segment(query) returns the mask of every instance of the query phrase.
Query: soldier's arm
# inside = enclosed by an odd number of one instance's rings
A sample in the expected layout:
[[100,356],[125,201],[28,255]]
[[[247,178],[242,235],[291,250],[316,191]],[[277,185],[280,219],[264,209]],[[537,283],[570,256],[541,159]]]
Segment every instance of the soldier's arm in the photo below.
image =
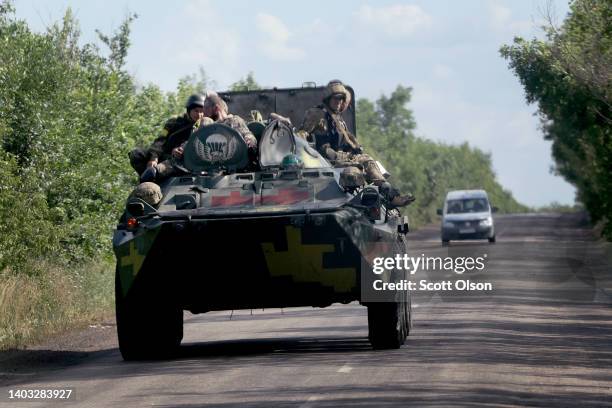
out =
[[240,117],[236,115],[232,115],[229,125],[233,128],[242,136],[246,143],[249,148],[253,149],[257,149],[257,140],[250,130],[248,128],[245,121]]
[[153,161],[157,161],[161,156],[163,152],[163,147],[167,139],[167,136],[159,136],[152,143],[147,150],[147,158],[149,162]]
[[245,141],[250,149],[257,149],[257,140],[256,138],[248,128],[244,122],[243,120],[241,126],[241,130],[242,129],[240,132],[243,136]]
[[290,118],[286,117],[274,112],[271,112],[269,116],[269,121],[276,120],[283,122],[291,126],[292,124]]
[[324,143],[326,144],[321,145],[318,150],[322,156],[329,160],[334,161],[337,159],[337,152],[333,149],[329,143]]
[[324,132],[326,131],[325,113],[321,109],[315,108],[311,108],[306,111],[304,118],[300,127],[297,133],[300,137],[308,140],[313,139],[313,133]]
[[160,133],[156,139],[152,143],[147,150],[148,161],[157,161],[162,155],[164,151],[164,147],[168,139],[168,136],[171,132],[175,123],[174,119],[169,119],[171,120],[166,121]]

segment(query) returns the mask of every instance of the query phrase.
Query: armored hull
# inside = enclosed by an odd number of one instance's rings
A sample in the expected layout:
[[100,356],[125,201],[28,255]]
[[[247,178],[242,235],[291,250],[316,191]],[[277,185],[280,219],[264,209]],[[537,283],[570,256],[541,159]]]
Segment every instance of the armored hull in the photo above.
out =
[[[198,313],[217,310],[305,306],[325,307],[335,303],[361,302],[369,308],[370,339],[375,348],[399,348],[408,333],[410,324],[408,293],[397,292],[386,299],[369,298],[372,258],[405,253],[405,223],[397,211],[387,209],[373,188],[347,190],[341,183],[342,169],[334,168],[304,141],[295,137],[290,129],[279,126],[260,137],[259,162],[255,171],[243,171],[244,160],[230,157],[221,166],[207,162],[201,167],[187,156],[181,174],[159,182],[163,199],[154,205],[137,198],[129,199],[120,223],[114,233],[113,245],[117,260],[116,293],[118,333],[121,352],[126,360],[170,354],[182,340],[182,310]],[[195,132],[186,146],[210,159],[207,147],[214,138],[217,147],[222,134],[228,137],[227,147],[234,143],[234,154],[241,155],[240,137],[232,129],[211,125],[206,130]],[[298,168],[283,168],[279,159],[287,154],[297,155],[304,165]],[[406,278],[393,273],[386,279],[397,280]]]
[[197,211],[179,211],[160,215],[147,224],[143,222],[141,231],[117,230],[115,234],[115,250],[118,261],[118,269],[124,296],[158,285],[184,309],[199,311],[252,308],[302,306],[324,306],[337,302],[360,300],[362,267],[371,264],[364,256],[376,246],[376,257],[403,252],[403,242],[397,240],[397,233],[384,225],[376,227],[358,210],[351,208],[299,210],[262,207],[252,212],[198,215]]

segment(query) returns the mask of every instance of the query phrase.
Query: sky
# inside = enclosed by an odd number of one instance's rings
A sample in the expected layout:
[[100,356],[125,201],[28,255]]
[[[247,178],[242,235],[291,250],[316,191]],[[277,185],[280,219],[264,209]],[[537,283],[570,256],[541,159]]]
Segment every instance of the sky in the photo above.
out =
[[500,46],[511,43],[514,36],[526,38],[543,37],[541,27],[548,12],[560,23],[568,12],[567,0],[530,0],[508,1],[495,0],[363,1],[323,1],[293,2],[273,0],[246,1],[178,0],[174,2],[134,0],[79,1],[74,0],[16,0],[17,17],[27,20],[32,29],[41,31],[62,17],[67,7],[71,7],[80,24],[83,42],[96,42],[96,28],[105,33],[112,33],[131,12],[139,16],[133,23],[127,69],[142,83],[155,83],[165,90],[174,90],[179,78],[199,72],[200,66],[215,83],[216,90],[225,90],[232,83],[253,72],[258,83],[271,87],[297,87],[310,80],[322,86],[332,79],[338,78],[354,87],[357,98],[377,99],[381,94],[389,94],[399,85],[413,87],[413,97],[408,107],[414,111],[419,136],[451,144],[468,143],[490,154],[499,182],[521,202],[530,206],[542,206],[554,202],[571,205],[574,201],[575,189],[560,177],[551,174],[550,142],[543,141],[535,106],[526,104],[522,87],[499,53]]

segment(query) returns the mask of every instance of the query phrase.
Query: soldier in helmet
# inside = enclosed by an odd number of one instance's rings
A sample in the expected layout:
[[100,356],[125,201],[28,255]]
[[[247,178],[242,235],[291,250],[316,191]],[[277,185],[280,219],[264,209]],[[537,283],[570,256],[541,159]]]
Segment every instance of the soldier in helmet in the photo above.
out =
[[182,153],[181,146],[186,142],[190,135],[196,122],[202,119],[204,115],[204,107],[205,97],[198,94],[192,94],[187,100],[185,105],[186,113],[182,115],[169,119],[164,125],[161,134],[156,138],[148,149],[137,148],[129,153],[130,162],[133,168],[141,175],[147,170],[148,175],[147,179],[154,179],[158,163],[168,159],[173,156],[180,157]]
[[346,110],[350,104],[351,94],[340,80],[332,80],[327,85],[323,103],[306,111],[304,119],[298,133],[302,137],[314,142],[317,149],[322,155],[333,163],[341,165],[354,164],[363,168],[367,182],[377,185],[390,204],[397,207],[410,204],[415,198],[411,195],[402,195],[386,181],[378,166],[371,156],[364,154],[362,148],[357,141],[355,136],[350,132],[342,116],[342,112]]
[[334,79],[329,82],[327,86],[329,92],[330,87],[334,86],[335,85],[339,85],[338,89],[340,87],[344,88],[344,92],[345,98],[340,105],[338,110],[341,114],[347,110],[351,103],[352,98],[352,94],[350,92],[339,79]]
[[210,94],[205,100],[203,113],[205,117],[209,117],[217,123],[226,125],[237,131],[244,139],[249,149],[253,152],[257,150],[257,140],[247,126],[245,121],[237,115],[229,114],[227,105],[223,99],[216,94]]

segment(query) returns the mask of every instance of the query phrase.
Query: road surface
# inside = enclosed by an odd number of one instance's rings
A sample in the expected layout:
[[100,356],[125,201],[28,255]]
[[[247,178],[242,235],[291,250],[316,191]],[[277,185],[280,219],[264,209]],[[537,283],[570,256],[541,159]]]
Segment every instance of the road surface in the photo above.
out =
[[[612,256],[609,245],[595,240],[582,215],[528,214],[496,217],[498,244],[474,241],[455,243],[442,248],[437,227],[428,227],[409,235],[412,255],[422,254],[457,257],[486,255],[486,269],[477,273],[463,273],[462,278],[491,283],[492,291],[452,292],[419,291],[413,293],[413,330],[400,350],[372,351],[367,340],[366,309],[358,304],[339,305],[323,309],[303,308],[244,311],[220,312],[198,315],[186,314],[185,335],[178,358],[169,361],[123,362],[117,349],[113,324],[92,328],[86,341],[59,349],[40,347],[0,357],[0,406],[23,407],[50,406],[50,402],[18,402],[7,398],[10,389],[73,389],[72,400],[53,402],[54,406],[120,407],[143,406],[174,407],[220,406],[265,407],[454,406],[458,405],[513,406],[612,406]],[[444,278],[429,272],[415,278],[433,281]]]

